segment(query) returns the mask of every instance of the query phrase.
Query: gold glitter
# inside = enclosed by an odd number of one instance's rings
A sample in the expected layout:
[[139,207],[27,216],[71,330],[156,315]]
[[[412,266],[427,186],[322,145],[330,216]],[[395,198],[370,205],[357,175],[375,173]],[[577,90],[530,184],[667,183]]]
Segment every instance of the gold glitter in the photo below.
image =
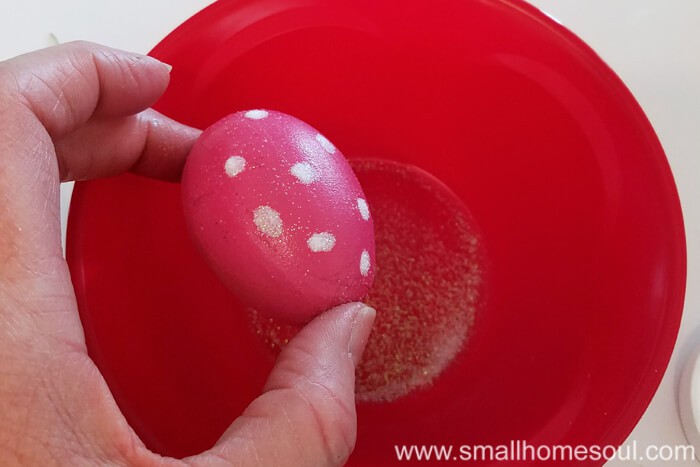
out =
[[[357,372],[356,393],[360,401],[392,401],[420,388],[428,387],[453,360],[465,343],[479,303],[481,279],[480,246],[469,217],[460,202],[398,164],[375,161],[365,161],[352,164],[365,189],[374,219],[376,244],[376,280],[365,302],[377,309],[377,319]],[[376,187],[363,181],[366,175],[373,174],[367,182],[376,178],[378,172],[387,187]],[[409,200],[421,199],[421,207],[392,193],[410,192]],[[433,221],[443,219],[442,224]]]
[[283,224],[279,212],[268,206],[260,206],[254,210],[253,220],[255,224],[260,232],[271,237],[279,237],[283,231]]

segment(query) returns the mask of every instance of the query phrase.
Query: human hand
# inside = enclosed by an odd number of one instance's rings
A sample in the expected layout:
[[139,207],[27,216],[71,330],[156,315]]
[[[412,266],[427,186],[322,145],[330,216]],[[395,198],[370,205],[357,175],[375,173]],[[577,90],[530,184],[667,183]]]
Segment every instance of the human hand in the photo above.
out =
[[347,459],[355,444],[354,372],[372,326],[374,311],[359,304],[344,305],[327,312],[307,325],[281,354],[260,397],[253,401],[210,450],[182,461],[161,457],[147,449],[124,419],[98,369],[88,356],[68,268],[60,248],[59,181],[93,179],[129,171],[166,180],[178,180],[187,154],[199,132],[147,109],[164,92],[169,80],[169,68],[157,60],[88,43],[71,43],[0,62],[0,464],[5,465],[228,465],[340,465]]

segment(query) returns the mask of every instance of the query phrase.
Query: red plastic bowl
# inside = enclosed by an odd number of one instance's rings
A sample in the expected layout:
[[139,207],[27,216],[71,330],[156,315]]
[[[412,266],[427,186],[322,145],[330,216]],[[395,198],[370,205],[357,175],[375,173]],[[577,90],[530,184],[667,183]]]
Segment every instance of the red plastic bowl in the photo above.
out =
[[[356,465],[383,465],[395,462],[394,444],[499,444],[522,439],[531,444],[619,444],[629,434],[654,394],[671,354],[680,321],[685,285],[685,243],[680,205],[664,152],[638,104],[611,70],[574,35],[527,4],[518,1],[318,0],[232,0],[217,2],[182,25],[153,50],[153,55],[174,66],[171,86],[157,107],[163,112],[190,125],[205,127],[227,113],[246,108],[272,108],[297,116],[322,131],[349,157],[382,158],[415,165],[438,177],[465,203],[481,233],[488,269],[487,297],[466,350],[430,389],[388,403],[359,405],[359,442],[350,462]],[[104,374],[124,414],[149,447],[164,454],[183,456],[208,448],[260,390],[273,361],[235,302],[198,257],[185,232],[177,186],[128,175],[76,185],[70,214],[68,256],[90,353]]]

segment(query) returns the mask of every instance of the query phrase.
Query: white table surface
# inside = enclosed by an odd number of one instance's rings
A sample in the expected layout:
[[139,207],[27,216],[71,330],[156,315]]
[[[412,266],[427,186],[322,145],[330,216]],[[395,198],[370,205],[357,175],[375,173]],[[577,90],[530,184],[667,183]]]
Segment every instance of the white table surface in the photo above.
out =
[[[693,285],[700,283],[700,127],[700,0],[530,0],[536,5],[583,38],[619,75],[631,90],[647,114],[662,142],[675,176],[684,211],[688,251],[688,283],[685,310],[677,345],[667,372],[653,401],[627,442],[635,441],[641,449],[649,445],[679,445],[687,443],[679,419],[677,389],[681,371],[689,355],[700,343],[700,288]],[[211,2],[207,0],[124,0],[117,2],[98,0],[26,0],[22,2],[0,0],[0,60],[51,44],[51,33],[61,42],[79,39],[89,40],[128,50],[145,53],[177,25]],[[699,465],[694,461],[651,462],[647,460],[636,462],[611,461],[609,467],[675,465],[680,466]],[[70,186],[64,186],[62,205],[65,217]]]

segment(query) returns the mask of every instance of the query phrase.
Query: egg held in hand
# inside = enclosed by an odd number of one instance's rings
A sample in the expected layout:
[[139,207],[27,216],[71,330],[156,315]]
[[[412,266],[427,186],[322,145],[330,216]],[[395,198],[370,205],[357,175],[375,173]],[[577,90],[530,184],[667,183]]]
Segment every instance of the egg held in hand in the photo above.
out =
[[191,235],[207,262],[223,282],[241,301],[263,314],[292,323],[302,323],[338,304],[360,300],[366,296],[374,277],[374,231],[371,215],[362,188],[343,155],[328,139],[306,123],[280,112],[264,110],[250,110],[229,115],[205,130],[194,146],[186,162],[182,180],[182,196],[185,219]]

